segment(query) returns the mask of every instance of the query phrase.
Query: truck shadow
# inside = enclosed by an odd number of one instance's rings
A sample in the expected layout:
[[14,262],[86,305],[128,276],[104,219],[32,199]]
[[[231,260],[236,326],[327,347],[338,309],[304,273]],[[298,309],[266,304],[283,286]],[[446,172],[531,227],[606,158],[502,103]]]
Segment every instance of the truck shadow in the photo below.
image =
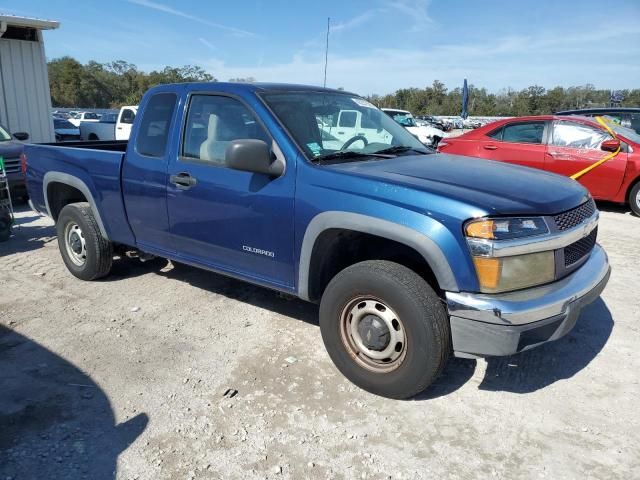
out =
[[75,366],[27,337],[0,325],[0,446],[0,478],[68,478],[115,479],[118,457],[144,430],[148,422],[148,416],[142,413],[117,426],[108,397],[91,378]]
[[558,340],[510,357],[497,357],[487,359],[487,368],[484,378],[479,387],[481,390],[494,391],[503,391],[522,394],[534,392],[559,381],[571,378],[589,365],[604,347],[611,334],[614,323],[610,312],[604,301],[600,298],[584,309],[574,329],[566,336]]
[[303,301],[294,297],[279,294],[273,290],[254,285],[219,274],[183,264],[173,262],[173,268],[163,269],[156,273],[176,280],[186,282],[195,287],[264,309],[300,320],[318,326],[318,305]]

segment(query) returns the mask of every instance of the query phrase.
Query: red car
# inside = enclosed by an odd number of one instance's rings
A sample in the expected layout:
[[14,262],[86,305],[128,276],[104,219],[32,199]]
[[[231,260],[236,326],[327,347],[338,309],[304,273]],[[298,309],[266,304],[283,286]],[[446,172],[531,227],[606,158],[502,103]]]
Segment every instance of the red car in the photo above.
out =
[[497,121],[456,137],[443,139],[438,146],[439,151],[512,163],[540,169],[567,176],[572,176],[621,148],[619,154],[576,179],[589,190],[595,199],[627,203],[635,214],[640,216],[640,135],[633,130],[608,122],[607,124],[615,134],[615,139],[596,119],[587,117],[549,115],[513,118]]

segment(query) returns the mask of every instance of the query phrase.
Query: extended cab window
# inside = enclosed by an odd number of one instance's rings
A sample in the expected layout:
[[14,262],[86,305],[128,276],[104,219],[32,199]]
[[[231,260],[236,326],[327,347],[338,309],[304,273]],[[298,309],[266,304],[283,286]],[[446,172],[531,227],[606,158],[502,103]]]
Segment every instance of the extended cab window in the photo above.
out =
[[271,141],[268,135],[249,110],[239,101],[230,97],[210,95],[193,95],[190,102],[184,134],[182,150],[182,157],[200,160],[224,167],[227,147],[231,141],[243,139],[260,139],[270,145]]
[[514,143],[518,143],[541,144],[543,140],[544,126],[544,122],[520,122],[506,125],[489,133],[488,136],[500,141]]
[[587,125],[565,121],[556,121],[553,125],[552,137],[550,143],[555,146],[562,147],[586,149],[599,149],[602,142],[611,138],[607,132]]
[[153,157],[164,157],[170,128],[171,121],[175,109],[176,99],[176,95],[172,93],[160,93],[154,95],[149,101],[143,113],[137,136],[136,145],[136,151],[141,155]]

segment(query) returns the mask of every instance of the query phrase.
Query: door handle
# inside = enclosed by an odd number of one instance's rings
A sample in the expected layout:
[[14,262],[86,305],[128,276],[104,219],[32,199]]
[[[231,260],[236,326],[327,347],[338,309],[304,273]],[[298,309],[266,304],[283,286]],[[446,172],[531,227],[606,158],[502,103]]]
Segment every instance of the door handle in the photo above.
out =
[[345,133],[344,131],[339,131],[336,133],[341,135]]
[[178,173],[180,174],[170,176],[170,182],[175,185],[176,185],[178,189],[185,190],[189,189],[197,184],[197,180],[188,173],[184,172]]
[[122,130],[124,128],[122,127],[117,127],[118,130]]
[[494,145],[484,145],[483,148],[487,150],[497,150],[498,147]]

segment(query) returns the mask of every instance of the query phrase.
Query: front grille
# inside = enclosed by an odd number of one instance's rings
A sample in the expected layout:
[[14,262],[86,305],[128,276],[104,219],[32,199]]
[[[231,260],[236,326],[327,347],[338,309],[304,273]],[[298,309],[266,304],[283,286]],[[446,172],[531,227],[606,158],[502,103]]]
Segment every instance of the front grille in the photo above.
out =
[[20,160],[19,158],[7,158],[9,159],[4,159],[6,173],[18,173],[21,171],[21,167]]
[[597,232],[597,226],[589,235],[571,244],[564,248],[564,261],[565,267],[569,267],[580,261],[584,257],[591,252],[596,242]]
[[591,199],[574,209],[554,216],[554,220],[559,231],[563,231],[575,227],[593,215],[595,211],[595,202]]

